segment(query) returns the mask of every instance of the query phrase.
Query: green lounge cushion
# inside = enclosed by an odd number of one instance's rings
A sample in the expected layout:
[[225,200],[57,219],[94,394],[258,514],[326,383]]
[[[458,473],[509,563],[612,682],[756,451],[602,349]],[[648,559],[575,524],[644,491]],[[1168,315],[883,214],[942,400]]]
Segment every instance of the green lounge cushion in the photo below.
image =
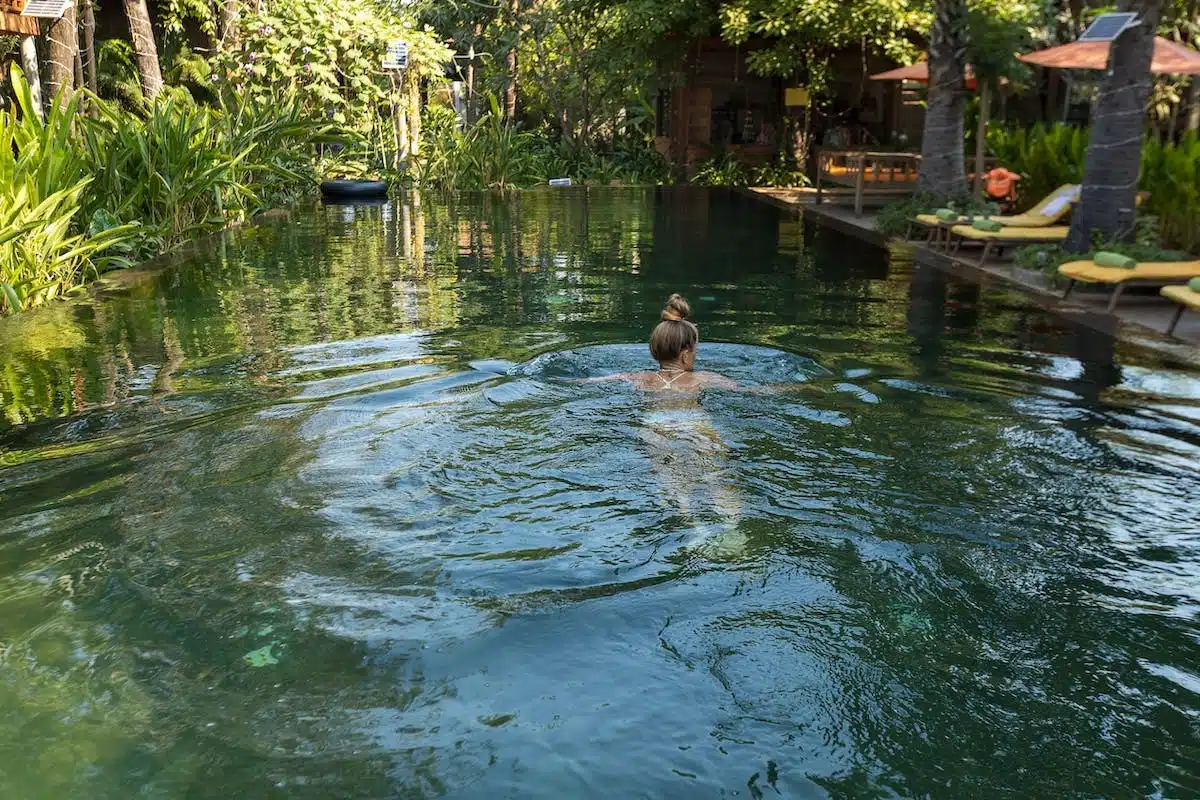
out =
[[1137,261],[1127,256],[1117,253],[1102,251],[1096,253],[1093,258],[1093,262],[1098,266],[1122,268],[1125,269],[1134,269],[1137,265]]
[[1003,230],[1004,226],[998,222],[988,219],[979,219],[972,222],[972,227],[983,232],[998,232]]
[[944,222],[954,222],[959,220],[959,214],[952,209],[946,208],[936,210],[935,215],[940,220]]
[[1196,292],[1200,292],[1200,277],[1194,277],[1188,281],[1188,288],[1192,291]]

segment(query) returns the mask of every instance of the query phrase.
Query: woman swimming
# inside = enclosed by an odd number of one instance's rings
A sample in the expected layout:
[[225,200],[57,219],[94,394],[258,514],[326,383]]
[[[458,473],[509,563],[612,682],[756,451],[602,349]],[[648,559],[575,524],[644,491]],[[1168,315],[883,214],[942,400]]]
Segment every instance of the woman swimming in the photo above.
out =
[[706,371],[695,371],[694,367],[699,340],[699,328],[690,320],[691,310],[687,301],[678,294],[671,294],[661,315],[661,320],[651,333],[649,344],[651,355],[658,363],[658,371],[630,372],[588,379],[592,381],[626,379],[645,391],[670,391],[695,394],[706,388],[737,389],[739,384],[724,376]]
[[700,404],[700,392],[705,389],[739,389],[738,383],[717,373],[694,370],[700,331],[690,319],[690,305],[678,294],[671,295],[649,340],[650,353],[658,363],[657,371],[629,372],[589,379],[585,381],[624,380],[655,396],[647,401],[639,437],[647,449],[651,468],[662,491],[664,501],[689,519],[693,532],[687,547],[710,557],[735,557],[745,547],[745,536],[738,531],[742,505],[727,462],[728,448],[713,424],[713,420]]

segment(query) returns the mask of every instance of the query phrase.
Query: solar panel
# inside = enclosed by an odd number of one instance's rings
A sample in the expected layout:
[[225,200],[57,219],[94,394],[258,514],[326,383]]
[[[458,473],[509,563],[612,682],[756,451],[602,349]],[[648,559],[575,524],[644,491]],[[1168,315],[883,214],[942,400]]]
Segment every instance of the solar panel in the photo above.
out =
[[1120,13],[1111,13],[1102,15],[1093,21],[1080,37],[1078,41],[1111,42],[1126,30],[1139,24],[1136,13],[1124,12]]
[[67,9],[73,5],[73,0],[28,0],[21,11],[21,16],[54,19],[58,19],[62,17]]

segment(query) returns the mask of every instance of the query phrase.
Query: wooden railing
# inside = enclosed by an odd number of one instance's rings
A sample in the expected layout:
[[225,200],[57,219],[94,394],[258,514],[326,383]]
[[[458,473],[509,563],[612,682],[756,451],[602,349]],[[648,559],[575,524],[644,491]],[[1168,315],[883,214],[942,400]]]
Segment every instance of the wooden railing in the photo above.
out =
[[911,193],[915,187],[916,177],[919,171],[921,155],[914,153],[880,152],[860,150],[824,150],[817,151],[816,203],[822,203],[825,183],[854,187],[854,209],[856,214],[862,214],[865,196],[870,195],[889,198]]
[[[862,150],[822,150],[817,151],[816,203],[822,203],[826,183],[846,188],[853,188],[854,211],[861,216],[866,196],[887,200],[901,198],[915,191],[922,155],[915,153],[881,152]],[[999,160],[994,157],[984,159],[985,170],[997,166]],[[967,178],[974,182],[974,163],[966,165]],[[970,191],[971,186],[965,186],[963,192]]]

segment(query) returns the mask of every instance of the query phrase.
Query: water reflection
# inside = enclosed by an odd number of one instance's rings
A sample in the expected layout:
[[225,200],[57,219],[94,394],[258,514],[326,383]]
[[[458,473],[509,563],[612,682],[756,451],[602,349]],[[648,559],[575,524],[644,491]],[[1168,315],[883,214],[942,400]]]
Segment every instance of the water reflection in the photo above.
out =
[[[0,734],[0,788],[6,796],[594,796],[767,795],[1189,794],[1197,792],[1195,640],[1200,382],[1194,374],[1117,351],[1111,341],[1024,304],[1019,297],[852,244],[732,193],[624,189],[529,193],[510,200],[409,198],[396,206],[322,208],[228,235],[173,267],[119,279],[96,304],[60,305],[0,323],[0,464]],[[644,340],[667,293],[688,293],[702,328],[701,361],[745,384],[802,384],[782,392],[709,392],[699,405],[720,446],[711,452],[653,440],[654,412],[631,387],[554,380],[650,366]],[[739,547],[713,553],[694,546],[709,527],[738,532]]]

